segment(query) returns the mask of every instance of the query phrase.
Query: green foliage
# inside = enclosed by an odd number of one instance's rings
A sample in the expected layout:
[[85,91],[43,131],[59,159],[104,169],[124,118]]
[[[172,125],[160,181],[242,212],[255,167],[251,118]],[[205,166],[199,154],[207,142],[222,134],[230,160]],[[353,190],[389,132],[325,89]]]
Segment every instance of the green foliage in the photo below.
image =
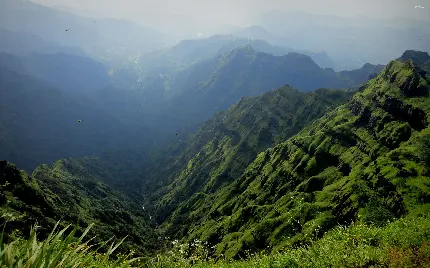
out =
[[[95,240],[100,242],[112,238],[117,241],[127,236],[126,240],[122,243],[120,248],[121,252],[132,250],[144,255],[158,248],[157,236],[153,228],[149,226],[150,217],[133,201],[119,192],[113,190],[105,184],[89,170],[80,165],[78,161],[70,159],[58,160],[51,168],[45,165],[37,168],[31,177],[8,162],[1,162],[1,170],[4,174],[5,183],[1,187],[0,199],[2,204],[0,208],[1,212],[10,216],[14,219],[6,226],[5,235],[6,241],[16,236],[25,237],[30,231],[30,227],[35,224],[40,224],[39,233],[42,238],[47,237],[50,231],[55,225],[56,221],[61,220],[63,225],[67,223],[76,225],[77,233],[82,233],[89,226],[95,223],[97,227],[90,230],[90,235],[97,236]],[[0,219],[0,224],[4,222],[4,219]]]
[[[44,267],[48,268],[55,267],[130,267],[131,264],[139,259],[130,259],[130,254],[113,257],[114,251],[119,247],[122,242],[109,244],[109,241],[101,243],[95,249],[96,244],[92,244],[92,239],[85,239],[92,226],[86,229],[79,238],[76,237],[77,229],[75,229],[66,234],[70,226],[58,231],[58,223],[47,238],[41,241],[37,239],[36,229],[32,228],[29,236],[27,240],[21,239],[17,239],[7,244],[3,240],[3,232],[0,238],[0,267]],[[106,247],[105,253],[99,253],[99,250]]]
[[[170,236],[181,238],[187,234],[194,239],[206,239],[216,245],[218,257],[223,254],[228,258],[243,257],[247,250],[260,251],[268,246],[275,249],[290,246],[295,247],[309,244],[315,238],[339,224],[344,225],[357,221],[382,227],[387,221],[407,214],[424,215],[429,213],[430,179],[428,175],[428,150],[427,141],[430,131],[428,120],[430,113],[428,95],[428,82],[420,68],[410,61],[403,63],[393,60],[378,77],[370,81],[346,104],[326,113],[319,119],[311,123],[290,139],[258,155],[258,149],[252,157],[256,160],[245,168],[246,162],[241,162],[242,154],[236,154],[229,159],[231,144],[228,148],[223,141],[225,134],[218,140],[213,140],[198,148],[204,148],[174,180],[159,206],[169,208],[169,199],[174,204],[189,193],[202,192],[184,200],[162,226]],[[253,135],[246,136],[239,148],[247,152],[252,148],[258,148],[259,132],[269,120],[259,121],[260,127],[248,128]],[[222,184],[212,183],[216,169],[209,169],[212,164],[218,169],[225,159],[242,165],[226,179],[232,168],[223,168]],[[231,119],[250,127],[248,119],[229,114],[225,121]],[[217,128],[208,128],[208,136],[213,136]],[[283,109],[290,107],[300,111],[297,105],[282,105]]]
[[[209,59],[197,62],[165,79],[168,80],[167,100],[159,104],[154,105],[150,113],[159,115],[162,119],[157,125],[157,129],[170,129],[169,134],[177,130],[197,127],[202,122],[210,118],[219,112],[225,110],[246,96],[256,96],[287,85],[308,92],[320,88],[345,88],[357,86],[368,81],[369,74],[382,66],[370,66],[359,70],[337,74],[333,69],[322,69],[308,56],[296,53],[290,53],[279,56],[259,52],[249,45],[245,45],[215,56]],[[162,92],[164,85],[157,85],[158,92]],[[155,72],[156,77],[158,77],[161,72]],[[193,57],[199,53],[190,53]],[[265,136],[263,131],[262,137],[264,141]],[[168,53],[164,54],[169,57]]]
[[[166,252],[146,260],[139,258],[132,259],[132,254],[122,254],[113,257],[114,252],[122,242],[109,244],[109,241],[96,244],[86,237],[90,230],[89,226],[80,236],[76,236],[77,228],[66,234],[69,226],[59,231],[57,224],[45,240],[37,240],[36,231],[33,227],[27,240],[16,239],[7,244],[3,240],[3,232],[0,238],[0,265],[6,267],[155,267],[272,267],[365,267],[369,266],[396,267],[425,267],[430,259],[430,249],[428,243],[430,236],[430,222],[427,215],[420,217],[407,217],[390,223],[383,227],[376,227],[360,223],[354,224],[347,228],[343,227],[337,227],[325,234],[321,239],[313,240],[309,246],[293,248],[287,247],[271,252],[267,251],[256,254],[248,252],[245,259],[234,261],[229,260],[222,256],[218,259],[214,259],[210,253],[211,249],[206,243],[197,240],[183,245],[177,241],[173,241]],[[103,248],[107,248],[103,254],[99,251]]]
[[[60,256],[79,260],[81,250],[87,250],[85,242],[73,239],[87,233],[96,237],[93,242],[100,242],[113,237],[120,252],[135,251],[144,257],[163,245],[161,237],[179,239],[147,263],[135,263],[152,267],[240,267],[244,266],[273,267],[366,267],[373,266],[396,267],[414,267],[429,263],[430,170],[429,81],[424,71],[409,59],[405,62],[393,61],[375,78],[368,82],[351,98],[352,92],[321,89],[311,93],[302,93],[287,87],[255,97],[244,98],[225,112],[219,113],[186,140],[172,145],[164,152],[170,156],[154,166],[145,183],[145,198],[141,198],[139,191],[133,188],[140,178],[130,170],[140,170],[138,164],[125,164],[108,155],[77,160],[65,159],[56,162],[50,167],[42,165],[30,176],[7,162],[0,162],[0,179],[1,223],[9,220],[1,239],[1,260],[14,265],[36,260],[41,263],[50,257],[56,264]],[[226,54],[218,66],[220,70],[241,66],[246,61],[258,61],[259,57],[249,47]],[[114,246],[104,255],[97,255],[104,251],[85,251],[89,267],[117,265],[109,257]],[[68,236],[50,231],[59,219],[78,227]],[[227,78],[226,85],[241,87],[248,80],[240,76]],[[46,242],[37,242],[34,231],[29,227],[36,223],[40,225],[39,234]],[[219,80],[207,81],[205,88],[215,88]],[[121,175],[130,178],[124,187],[119,184]],[[156,213],[157,218],[154,222],[149,213]],[[143,155],[132,155],[129,159],[137,159]],[[94,222],[98,228],[87,230]],[[299,61],[301,55],[289,55]],[[119,255],[122,262],[126,256]]]
[[[157,214],[161,216],[168,214],[171,208],[198,192],[208,193],[213,192],[236,179],[243,171],[257,156],[261,152],[281,142],[297,133],[307,124],[326,113],[338,105],[344,103],[354,93],[337,90],[331,90],[321,89],[311,93],[301,93],[289,87],[284,87],[278,90],[267,93],[261,96],[244,98],[225,112],[220,113],[206,123],[184,143],[169,148],[161,154],[164,160],[158,163],[159,168],[153,168],[146,180],[146,190],[154,199],[148,203],[157,203],[161,209]],[[197,203],[201,201],[204,195],[197,196],[186,206],[193,209],[197,215],[202,211]],[[166,159],[167,154],[171,156]],[[171,181],[170,185],[166,186]]]
[[160,255],[153,261],[148,263],[148,267],[217,267],[221,268],[236,267],[336,267],[427,267],[430,257],[430,248],[428,242],[430,238],[430,222],[428,216],[423,217],[407,217],[393,222],[383,227],[378,227],[357,223],[347,227],[337,227],[326,233],[320,240],[312,240],[311,245],[295,248],[287,247],[271,252],[261,252],[257,254],[248,252],[245,259],[234,261],[229,260],[222,257],[216,262],[202,258],[193,261],[184,254],[174,258],[170,255]]

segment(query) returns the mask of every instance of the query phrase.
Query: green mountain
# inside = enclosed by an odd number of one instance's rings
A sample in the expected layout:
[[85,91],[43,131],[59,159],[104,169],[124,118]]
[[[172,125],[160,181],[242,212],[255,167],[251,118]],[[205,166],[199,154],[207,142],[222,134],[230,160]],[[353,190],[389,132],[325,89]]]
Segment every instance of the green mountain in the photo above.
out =
[[406,50],[403,54],[398,60],[404,62],[408,60],[412,60],[422,68],[422,70],[426,72],[425,76],[426,75],[429,79],[430,77],[430,55],[426,52],[410,50]]
[[[51,166],[38,166],[31,176],[6,161],[0,161],[0,225],[5,224],[5,240],[0,239],[0,246],[7,248],[5,255],[0,255],[0,262],[14,252],[24,259],[37,253],[27,250],[25,245],[35,247],[37,243],[21,243],[28,238],[31,225],[39,224],[39,237],[45,238],[59,219],[62,225],[77,224],[79,237],[88,225],[96,223],[89,236],[97,236],[95,243],[114,237],[115,242],[128,235],[121,247],[121,253],[133,250],[140,256],[154,256],[134,265],[149,267],[172,266],[191,267],[195,264],[205,267],[355,266],[383,265],[396,267],[423,266],[428,258],[428,216],[430,212],[430,155],[429,98],[430,82],[426,70],[428,54],[408,50],[400,59],[389,63],[379,74],[356,91],[320,89],[310,92],[304,92],[285,86],[258,96],[245,97],[225,111],[218,113],[187,138],[177,136],[178,141],[160,151],[135,153],[125,149],[78,159],[67,158],[56,162]],[[0,100],[10,116],[33,109],[24,105],[13,109],[11,97],[24,98],[24,93],[51,91],[40,96],[67,96],[36,79],[0,69],[8,98]],[[6,127],[0,126],[2,137],[14,138],[9,131],[13,121]],[[13,143],[5,142],[1,148],[14,148]],[[235,258],[250,258],[239,262],[229,262]],[[50,102],[40,102],[49,110]],[[376,69],[365,65],[369,72]],[[95,256],[91,261],[101,263]]]
[[[427,215],[430,210],[429,202],[430,184],[428,167],[430,155],[428,117],[430,110],[428,95],[429,81],[424,72],[412,60],[405,62],[393,61],[374,79],[370,81],[346,103],[308,125],[295,136],[280,144],[259,154],[254,161],[231,182],[219,188],[192,188],[193,184],[189,184],[193,195],[178,206],[162,226],[168,235],[189,240],[196,239],[207,241],[216,246],[216,254],[231,257],[246,256],[246,250],[278,249],[286,247],[304,245],[321,236],[333,227],[357,221],[381,226],[389,220],[406,215]],[[187,174],[193,174],[193,166],[200,164],[190,160],[182,178],[188,179]],[[219,144],[207,144],[206,151],[223,150]],[[168,189],[174,191],[185,181],[178,180]],[[257,128],[254,138],[249,141],[258,146],[259,132]],[[209,186],[217,185],[217,180],[209,180]],[[233,157],[231,162],[240,162],[241,158]],[[195,159],[205,159],[203,153]],[[217,177],[221,182],[225,175]],[[168,208],[169,203],[160,203]],[[211,162],[205,161],[204,166]]]
[[[300,54],[292,53],[282,56],[276,56],[256,51],[250,46],[244,46],[208,60],[197,63],[173,76],[170,80],[167,92],[168,97],[167,104],[151,108],[151,111],[158,111],[162,120],[158,121],[159,129],[170,125],[174,132],[185,126],[193,126],[206,120],[218,112],[224,110],[245,96],[254,96],[283,86],[287,84],[302,91],[310,91],[319,88],[343,88],[355,86],[366,82],[369,75],[375,70],[359,70],[358,73],[369,73],[364,80],[362,75],[355,75],[355,72],[344,74],[340,74],[331,69],[321,69],[310,57]],[[167,131],[163,131],[167,134],[172,135]]]
[[42,237],[46,237],[51,231],[57,221],[61,221],[61,226],[72,224],[77,226],[80,233],[91,224],[96,224],[97,227],[92,229],[90,235],[97,236],[94,241],[106,241],[111,238],[118,241],[127,236],[126,241],[121,245],[124,251],[133,250],[142,254],[146,254],[157,247],[157,239],[153,227],[149,227],[150,216],[134,201],[104,184],[100,179],[101,174],[85,168],[73,159],[64,159],[56,162],[50,167],[43,165],[38,167],[30,177],[25,171],[21,171],[12,164],[5,161],[0,162],[0,180],[1,189],[0,196],[1,226],[7,221],[5,232],[11,239],[18,235],[27,236],[30,232],[30,228],[35,224],[39,225],[38,233]]
[[[322,116],[330,110],[346,102],[353,92],[320,89],[310,93],[304,93],[287,86],[280,89],[268,92],[260,96],[243,98],[237,103],[224,112],[219,113],[208,121],[186,140],[174,144],[160,153],[161,157],[156,158],[157,166],[150,166],[144,181],[146,191],[152,195],[153,199],[147,203],[157,203],[160,211],[156,213],[162,219],[181,202],[187,199],[197,192],[213,192],[222,186],[235,180],[259,153],[283,141],[297,133],[313,120]],[[162,187],[166,182],[168,186]]]

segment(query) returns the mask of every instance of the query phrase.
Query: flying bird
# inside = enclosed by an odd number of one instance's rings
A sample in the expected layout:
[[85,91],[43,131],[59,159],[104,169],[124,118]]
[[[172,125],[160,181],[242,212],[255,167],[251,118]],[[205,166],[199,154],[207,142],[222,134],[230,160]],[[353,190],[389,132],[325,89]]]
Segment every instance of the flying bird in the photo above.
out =
[[419,9],[424,9],[424,7],[422,6],[415,6],[415,9],[421,8]]
[[83,122],[83,120],[77,120],[78,124],[79,123]]

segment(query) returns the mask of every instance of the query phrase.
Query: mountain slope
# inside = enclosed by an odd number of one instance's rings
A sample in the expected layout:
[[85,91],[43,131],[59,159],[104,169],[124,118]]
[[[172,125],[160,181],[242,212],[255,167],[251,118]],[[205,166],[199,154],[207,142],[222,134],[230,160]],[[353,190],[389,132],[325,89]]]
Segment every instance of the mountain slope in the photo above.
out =
[[94,107],[93,103],[82,98],[75,97],[60,90],[41,80],[5,69],[0,69],[0,148],[0,158],[13,161],[26,170],[31,170],[41,163],[48,163],[66,156],[83,156],[126,145],[128,135],[124,124],[116,118]]
[[430,55],[426,52],[410,50],[406,50],[403,54],[398,60],[404,62],[409,61],[407,60],[412,60],[417,64],[426,72],[426,76],[430,79]]
[[157,214],[161,220],[181,202],[187,199],[195,192],[214,192],[223,185],[236,179],[260,152],[279,143],[297,133],[307,124],[324,114],[331,109],[345,102],[354,93],[338,90],[339,91],[321,89],[311,93],[302,93],[287,86],[280,89],[266,93],[261,96],[244,98],[224,112],[219,113],[208,121],[195,133],[186,140],[173,145],[159,154],[165,158],[147,172],[144,189],[153,196],[153,200],[147,203],[157,203],[160,210]]
[[116,59],[115,56],[134,55],[140,52],[158,48],[163,45],[170,38],[163,34],[156,32],[151,29],[143,27],[129,21],[117,19],[92,19],[80,17],[75,15],[26,0],[2,0],[0,3],[0,23],[1,27],[12,32],[23,33],[31,35],[35,35],[48,42],[52,42],[61,46],[74,47],[79,47],[91,55],[108,60]]
[[386,66],[382,65],[374,65],[367,63],[360,68],[360,69],[349,71],[343,71],[339,72],[339,74],[346,82],[347,80],[350,85],[358,86],[362,84],[366,81],[377,76],[381,70]]
[[318,237],[337,224],[346,224],[356,220],[377,225],[384,224],[387,220],[407,214],[424,215],[429,213],[430,180],[428,167],[430,156],[428,118],[430,114],[429,81],[411,60],[404,63],[393,61],[382,71],[376,79],[372,80],[346,104],[327,114],[287,141],[258,155],[238,179],[215,192],[197,192],[190,199],[179,206],[165,224],[164,228],[170,236],[182,237],[187,233],[187,239],[201,239],[216,245],[216,253],[229,257],[244,256],[246,250],[295,246],[310,242],[313,237]]
[[231,35],[215,35],[208,38],[202,39],[198,39],[184,40],[170,48],[164,49],[143,54],[139,59],[139,70],[145,75],[159,75],[168,76],[173,75],[178,71],[188,67],[193,64],[198,62],[207,60],[243,46],[250,45],[257,51],[279,56],[287,54],[293,50],[286,48],[272,45],[262,40],[246,39]]
[[83,56],[84,52],[79,48],[65,47],[60,46],[52,42],[48,42],[42,39],[35,34],[31,34],[18,32],[12,32],[2,28],[0,28],[0,52],[21,55],[37,52],[38,53],[54,54],[59,53],[63,53],[75,55],[79,55]]
[[84,95],[90,95],[100,90],[110,86],[110,78],[106,70],[103,65],[87,57],[66,54],[62,53],[54,54],[44,54],[34,53],[24,56],[18,56],[0,53],[0,67],[2,67],[21,74],[38,78],[47,82],[57,88],[75,96]]
[[4,217],[0,218],[0,224],[4,224],[5,220],[9,220],[5,226],[5,234],[10,235],[19,231],[19,235],[27,236],[30,232],[30,228],[37,223],[39,225],[38,234],[42,237],[47,237],[58,220],[62,226],[72,224],[78,226],[78,235],[90,224],[95,224],[90,233],[91,237],[96,236],[95,242],[106,241],[112,237],[116,242],[128,236],[121,247],[124,252],[132,250],[141,254],[146,254],[157,247],[155,231],[148,224],[150,220],[148,215],[138,206],[128,198],[110,188],[78,163],[71,159],[64,159],[54,163],[51,167],[44,165],[37,168],[31,177],[26,172],[18,170],[12,163],[0,160],[0,183],[1,187],[0,198],[0,211]]
[[185,125],[194,125],[207,119],[219,111],[224,110],[245,96],[254,96],[282,86],[287,84],[302,91],[309,91],[319,88],[344,88],[363,83],[368,79],[359,80],[354,77],[344,77],[330,69],[321,69],[310,57],[300,54],[292,53],[282,56],[276,56],[255,51],[251,46],[244,46],[226,53],[221,56],[195,64],[174,76],[170,81],[173,86],[171,87],[172,95],[165,106],[171,106],[168,110],[163,109],[160,113],[164,113],[163,124],[171,124],[173,128],[178,121]]

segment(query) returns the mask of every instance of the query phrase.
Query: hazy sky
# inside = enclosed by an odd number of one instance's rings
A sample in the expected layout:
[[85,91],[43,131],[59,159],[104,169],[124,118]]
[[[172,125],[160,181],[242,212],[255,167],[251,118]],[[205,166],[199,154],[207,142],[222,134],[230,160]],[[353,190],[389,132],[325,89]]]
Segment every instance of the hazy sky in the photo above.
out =
[[[252,24],[263,12],[273,10],[300,10],[315,13],[332,14],[342,16],[358,16],[381,17],[385,18],[390,17],[400,17],[424,19],[430,18],[430,0],[177,0],[176,0],[31,0],[51,6],[67,6],[76,9],[88,11],[98,16],[117,17],[128,18],[133,20],[144,21],[147,19],[151,19],[160,13],[171,13],[187,15],[202,20],[215,21],[230,24]],[[415,6],[421,6],[425,8],[415,8]]]

